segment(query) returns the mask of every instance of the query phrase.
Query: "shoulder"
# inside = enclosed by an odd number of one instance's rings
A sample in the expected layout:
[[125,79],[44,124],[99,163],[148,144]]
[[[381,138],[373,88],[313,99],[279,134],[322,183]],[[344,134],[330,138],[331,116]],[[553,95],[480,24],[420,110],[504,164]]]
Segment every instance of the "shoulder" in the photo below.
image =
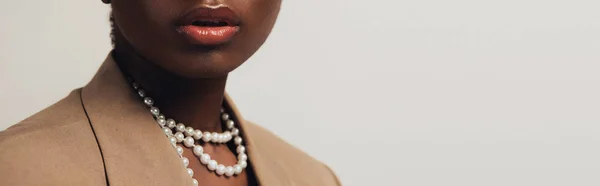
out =
[[247,125],[245,130],[252,135],[252,140],[254,143],[254,148],[260,152],[260,156],[266,160],[275,164],[274,166],[280,168],[280,171],[284,172],[286,177],[297,185],[312,185],[335,186],[341,185],[338,178],[332,170],[328,166],[299,149],[290,144],[272,132],[252,122],[246,121]]
[[[80,90],[75,90],[71,94],[55,104],[12,126],[5,130],[0,132],[0,185],[56,185],[60,184],[75,185],[87,185],[85,181],[103,175],[102,162],[97,145],[80,100]],[[99,171],[94,169],[100,163]]]

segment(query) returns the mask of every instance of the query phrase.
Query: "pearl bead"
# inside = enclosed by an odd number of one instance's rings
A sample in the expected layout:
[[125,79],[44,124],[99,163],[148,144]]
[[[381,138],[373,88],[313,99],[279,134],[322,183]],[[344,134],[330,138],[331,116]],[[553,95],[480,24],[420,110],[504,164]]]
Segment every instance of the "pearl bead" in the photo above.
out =
[[190,176],[193,176],[194,172],[191,168],[187,168],[187,171]]
[[235,137],[234,141],[236,145],[241,145],[242,141],[242,138],[238,136],[236,137]]
[[187,167],[189,164],[190,163],[188,158],[184,157],[182,157],[182,161],[185,167]]
[[165,133],[165,135],[170,137],[171,136],[173,135],[172,131],[168,128],[164,127],[162,128],[164,133]]
[[225,173],[226,169],[224,165],[220,164],[217,166],[216,173],[219,175],[223,175]]
[[199,145],[195,146],[194,145],[193,152],[196,156],[202,156],[203,154],[203,147]]
[[231,137],[231,132],[227,131],[226,131],[224,132],[223,133],[223,141],[227,141],[231,140],[232,136]]
[[[175,120],[171,119],[167,119],[166,122],[168,127],[169,126],[174,126],[176,124]],[[169,127],[171,128],[173,127]]]
[[238,154],[242,154],[245,153],[245,149],[246,151],[245,147],[240,145],[240,147],[239,145],[236,149],[236,151]]
[[243,153],[242,153],[238,155],[238,161],[246,161],[247,159],[247,155]]
[[212,137],[211,133],[209,132],[204,132],[203,137],[202,136],[203,141],[207,142],[211,141]]
[[222,135],[217,133],[213,133],[211,134],[212,136],[212,142],[216,143],[220,143],[222,139]]
[[167,123],[165,119],[158,118],[157,120],[156,120],[159,125],[164,127],[166,124]]
[[156,117],[159,119],[166,119],[164,115],[162,114],[161,114]]
[[215,132],[213,132],[211,133],[212,137],[212,141],[214,142],[218,142],[217,141],[219,137],[219,133]]
[[233,120],[227,120],[226,123],[227,128],[232,129],[233,128],[235,124]]
[[223,133],[221,135],[221,141],[219,142],[223,143],[227,143],[225,142],[229,141],[227,136],[227,132]]
[[180,155],[184,154],[183,153],[183,148],[181,146],[177,146],[176,149],[177,153]]
[[189,137],[187,137],[183,140],[184,144],[186,147],[190,147],[190,148],[194,146],[195,139],[194,141],[193,137],[187,136]]
[[234,173],[237,175],[241,173],[243,169],[242,168],[240,165],[235,165],[233,166],[234,170]]
[[199,184],[197,180],[196,179],[192,179],[193,184],[194,186],[198,186]]
[[194,130],[192,127],[186,127],[185,131],[184,132],[185,135],[188,136],[193,136],[195,131]]
[[225,169],[225,174],[226,176],[230,176],[234,175],[235,171],[233,167],[229,166],[228,165]]
[[195,130],[194,133],[193,137],[195,138],[193,139],[200,140],[202,138],[203,134],[201,130]]
[[223,143],[227,142],[227,136],[224,134],[220,134],[221,137],[220,142]]
[[210,155],[206,154],[202,154],[202,156],[200,158],[200,162],[205,165],[209,163],[210,161]]
[[168,128],[175,129],[176,125],[174,121],[172,122],[168,122],[167,120],[167,125],[166,125]]
[[145,97],[144,100],[144,104],[146,104],[148,106],[153,106],[154,102],[152,98],[148,97]]
[[177,141],[176,137],[172,136],[170,137],[169,138],[169,139],[172,145],[174,145],[178,142]]
[[176,125],[176,130],[179,132],[184,132],[186,127],[185,126],[184,124],[180,123]]
[[139,90],[139,84],[135,83],[132,83],[132,87],[137,90],[138,88]]
[[214,160],[210,160],[208,164],[208,169],[214,171],[216,168],[217,170],[217,162]]
[[246,168],[247,166],[247,161],[240,161],[238,162],[239,166],[241,166],[242,168]]
[[239,134],[239,129],[235,128],[234,127],[231,131],[231,134],[234,136],[238,136]]
[[138,95],[143,98],[146,97],[146,92],[145,91],[140,89],[138,92]]
[[184,135],[180,132],[176,132],[178,133],[174,133],[176,134],[174,135],[177,140],[177,143],[181,143],[183,141],[184,137]]
[[222,120],[225,121],[229,119],[229,115],[227,113],[223,113],[222,116]]
[[160,114],[160,110],[156,107],[151,107],[150,110],[151,113],[155,116],[159,115]]

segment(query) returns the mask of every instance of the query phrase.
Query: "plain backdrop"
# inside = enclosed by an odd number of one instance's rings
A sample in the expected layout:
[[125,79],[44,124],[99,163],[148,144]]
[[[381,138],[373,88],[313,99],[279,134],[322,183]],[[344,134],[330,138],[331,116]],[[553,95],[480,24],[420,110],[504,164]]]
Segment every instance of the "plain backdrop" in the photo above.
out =
[[[345,185],[428,186],[531,186],[600,185],[600,34],[600,0],[520,0],[486,1],[469,0],[375,1],[353,0],[284,0],[282,12],[275,29],[266,44],[244,65],[233,73],[228,84],[228,91],[233,96],[245,117],[260,124],[333,168]],[[0,3],[0,129],[6,128],[60,99],[73,89],[87,83],[110,50],[107,16],[109,8],[98,0],[4,1]]]

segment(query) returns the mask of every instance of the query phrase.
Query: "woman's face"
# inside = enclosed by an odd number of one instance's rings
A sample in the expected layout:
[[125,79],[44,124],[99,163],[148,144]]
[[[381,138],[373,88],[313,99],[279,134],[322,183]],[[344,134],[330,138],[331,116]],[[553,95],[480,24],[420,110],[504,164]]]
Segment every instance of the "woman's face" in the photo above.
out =
[[258,50],[269,34],[276,20],[282,0],[112,0],[112,5],[114,20],[119,33],[137,54],[163,68],[178,75],[190,78],[204,78],[224,76],[239,66]]

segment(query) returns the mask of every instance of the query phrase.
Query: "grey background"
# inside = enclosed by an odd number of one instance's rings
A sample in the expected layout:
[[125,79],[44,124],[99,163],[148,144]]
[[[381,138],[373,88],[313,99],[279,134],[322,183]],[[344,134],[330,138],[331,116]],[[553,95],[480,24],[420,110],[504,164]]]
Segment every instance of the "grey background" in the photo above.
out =
[[[279,21],[267,43],[243,66],[232,74],[228,88],[246,118],[259,123],[315,157],[329,164],[347,186],[386,185],[434,186],[441,185],[472,186],[505,185],[600,185],[600,125],[600,64],[600,2],[596,0],[515,0],[493,1],[455,0],[392,1],[330,0],[286,0]],[[0,1],[0,117],[0,129],[8,127],[65,96],[70,90],[85,85],[110,50],[107,17],[108,8],[99,1],[54,0],[50,1],[6,1]]]

